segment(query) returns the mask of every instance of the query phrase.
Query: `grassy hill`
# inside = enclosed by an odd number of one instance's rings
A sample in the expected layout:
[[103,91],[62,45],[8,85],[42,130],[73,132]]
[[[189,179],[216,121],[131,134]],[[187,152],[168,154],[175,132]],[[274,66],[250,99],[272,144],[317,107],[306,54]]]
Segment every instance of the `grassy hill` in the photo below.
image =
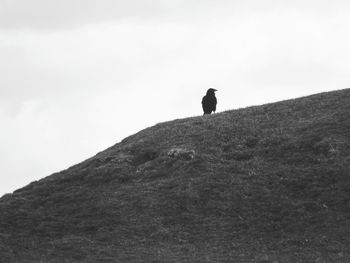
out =
[[303,98],[220,113],[214,115],[189,118],[159,124],[133,135],[82,163],[33,183],[0,199],[0,262],[206,262],[284,262],[350,262],[350,89],[339,91],[319,94]]

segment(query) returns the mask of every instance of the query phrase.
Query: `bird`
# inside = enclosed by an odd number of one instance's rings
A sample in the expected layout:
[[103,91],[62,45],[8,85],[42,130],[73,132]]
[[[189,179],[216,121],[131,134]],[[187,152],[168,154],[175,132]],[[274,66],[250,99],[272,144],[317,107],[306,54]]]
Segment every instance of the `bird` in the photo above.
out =
[[216,110],[217,100],[215,96],[215,92],[218,90],[211,88],[210,87],[207,91],[206,95],[202,98],[202,107],[204,112],[204,116],[206,114],[210,114],[213,112],[215,113]]

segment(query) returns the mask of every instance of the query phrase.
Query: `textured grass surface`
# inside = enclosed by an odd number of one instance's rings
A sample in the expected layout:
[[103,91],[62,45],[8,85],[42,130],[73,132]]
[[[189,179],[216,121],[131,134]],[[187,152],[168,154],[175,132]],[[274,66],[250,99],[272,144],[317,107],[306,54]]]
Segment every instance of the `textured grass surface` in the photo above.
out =
[[173,121],[156,125],[127,138],[120,143],[73,167],[33,183],[0,199],[0,254],[3,262],[272,262],[350,262],[350,89],[319,94],[313,96],[216,114]]

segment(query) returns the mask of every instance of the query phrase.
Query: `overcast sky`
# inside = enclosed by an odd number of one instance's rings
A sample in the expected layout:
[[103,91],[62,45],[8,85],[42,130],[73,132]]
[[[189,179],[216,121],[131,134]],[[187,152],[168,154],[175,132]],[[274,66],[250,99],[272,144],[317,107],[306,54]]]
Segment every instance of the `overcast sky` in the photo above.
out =
[[217,94],[219,111],[266,103],[326,91],[350,87],[350,1],[324,0],[239,0],[77,0],[0,0],[0,169],[1,173],[0,196],[41,178],[77,163],[116,143],[127,136],[159,122],[202,114],[200,102],[207,89],[213,87],[219,90]]

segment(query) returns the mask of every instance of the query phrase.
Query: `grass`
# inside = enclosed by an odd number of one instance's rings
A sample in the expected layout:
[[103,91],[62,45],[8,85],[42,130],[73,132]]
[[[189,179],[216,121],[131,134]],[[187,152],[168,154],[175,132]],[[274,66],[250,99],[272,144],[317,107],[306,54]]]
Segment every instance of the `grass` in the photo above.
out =
[[0,256],[6,262],[261,262],[319,262],[350,262],[350,106],[350,89],[292,100],[225,112],[213,115],[183,119],[159,124],[141,131],[91,158],[62,172],[52,175],[0,198]]

